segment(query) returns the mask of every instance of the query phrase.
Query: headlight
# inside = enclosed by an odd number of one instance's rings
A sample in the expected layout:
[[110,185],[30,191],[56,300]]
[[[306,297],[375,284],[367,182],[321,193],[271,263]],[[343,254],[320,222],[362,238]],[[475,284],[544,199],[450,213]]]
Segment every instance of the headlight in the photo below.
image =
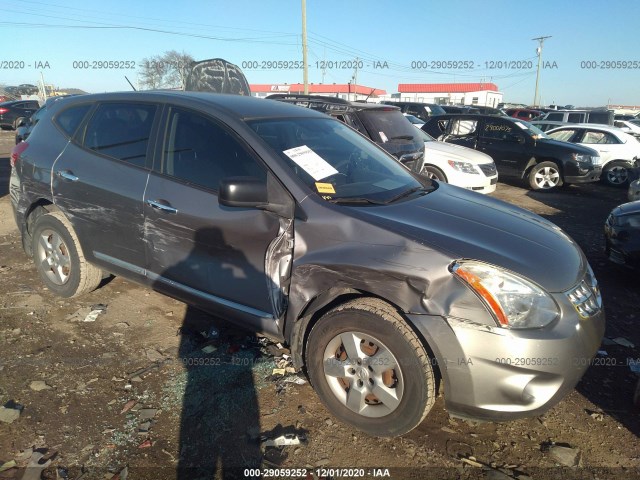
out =
[[480,174],[475,168],[473,164],[467,162],[459,161],[448,160],[448,164],[453,168],[464,173],[471,174]]
[[583,154],[577,154],[573,153],[573,159],[579,163],[596,166],[601,164],[601,158],[598,156],[594,156]]
[[560,315],[559,309],[552,297],[543,289],[526,279],[493,266],[475,261],[462,260],[454,263],[450,270],[480,297],[502,327],[507,328],[536,328],[546,326]]

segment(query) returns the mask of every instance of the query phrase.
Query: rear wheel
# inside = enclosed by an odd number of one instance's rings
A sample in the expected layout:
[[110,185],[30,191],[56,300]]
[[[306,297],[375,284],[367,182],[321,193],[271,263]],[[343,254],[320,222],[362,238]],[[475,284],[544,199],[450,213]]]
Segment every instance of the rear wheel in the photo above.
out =
[[443,171],[436,167],[431,165],[425,165],[422,170],[421,174],[428,177],[428,178],[437,180],[443,182],[447,183],[447,178]]
[[529,173],[528,178],[530,187],[534,190],[541,190],[548,191],[554,189],[563,185],[562,175],[558,166],[556,163],[549,161],[545,161],[534,166]]
[[619,187],[626,185],[629,179],[629,174],[628,169],[634,166],[629,162],[620,160],[616,160],[608,163],[604,166],[601,179],[607,185]]
[[306,352],[306,364],[312,384],[326,407],[338,418],[369,434],[377,436],[393,436],[405,434],[419,425],[433,406],[435,393],[435,380],[430,360],[420,340],[391,306],[379,299],[365,298],[350,301],[328,312],[314,326],[309,335]]
[[49,290],[60,297],[73,297],[94,290],[99,284],[102,278],[102,271],[86,261],[77,237],[70,223],[61,212],[52,212],[38,217],[35,221],[32,237],[32,246],[33,258],[41,278]]

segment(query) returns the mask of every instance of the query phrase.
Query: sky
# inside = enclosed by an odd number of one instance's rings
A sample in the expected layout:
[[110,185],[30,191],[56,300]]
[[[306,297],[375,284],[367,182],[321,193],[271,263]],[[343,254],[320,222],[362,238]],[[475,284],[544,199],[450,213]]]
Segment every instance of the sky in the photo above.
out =
[[[579,106],[640,105],[640,52],[636,36],[640,2],[582,0],[578,2],[539,0],[532,2],[505,0],[482,1],[460,0],[438,1],[416,0],[306,0],[307,20],[309,83],[346,83],[350,81],[396,93],[401,83],[494,82],[504,94],[504,101],[533,104],[538,60],[534,38],[548,36],[543,45],[539,88],[541,103]],[[0,30],[4,42],[0,51],[0,85],[36,84],[43,75],[45,82],[63,88],[79,88],[90,93],[130,89],[125,75],[136,85],[141,60],[171,50],[184,51],[198,60],[221,57],[242,67],[249,83],[297,83],[303,80],[302,68],[284,69],[277,61],[302,64],[302,0],[259,1],[241,0],[144,1],[118,0],[0,0]],[[117,62],[122,68],[108,68],[108,61]]]

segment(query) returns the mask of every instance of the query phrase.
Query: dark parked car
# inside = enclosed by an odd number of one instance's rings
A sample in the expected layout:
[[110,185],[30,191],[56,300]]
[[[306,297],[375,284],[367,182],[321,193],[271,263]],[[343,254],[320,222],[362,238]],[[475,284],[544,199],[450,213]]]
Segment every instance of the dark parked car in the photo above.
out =
[[609,260],[617,264],[632,268],[640,268],[640,201],[628,202],[617,207],[611,212],[606,221],[604,229],[605,233],[605,250]]
[[533,190],[550,190],[564,184],[593,182],[599,179],[602,169],[600,157],[596,151],[590,148],[549,139],[544,133],[529,123],[509,117],[501,117],[481,115],[448,115],[435,117],[426,122],[422,129],[435,138],[449,143],[453,143],[478,150],[492,157],[496,165],[500,177],[514,177],[527,180]]
[[380,104],[353,102],[333,97],[308,95],[273,94],[265,98],[269,100],[275,100],[309,108],[333,116],[353,128],[373,141],[392,155],[413,172],[421,173],[424,163],[424,146],[422,138],[411,124],[400,111],[398,107]]
[[557,226],[523,209],[409,172],[380,147],[343,123],[311,109],[238,95],[155,91],[80,96],[52,104],[27,140],[14,147],[10,184],[11,203],[24,244],[49,292],[68,298],[96,288],[106,272],[118,274],[288,344],[296,367],[305,368],[318,395],[335,416],[373,435],[401,435],[418,425],[433,406],[440,377],[449,413],[465,417],[503,420],[542,413],[574,388],[599,347],[604,330],[604,314],[597,282],[582,251]]
[[15,130],[20,122],[30,117],[39,107],[38,102],[33,100],[18,100],[14,101],[11,101],[0,103],[0,128],[5,129],[13,129]]
[[446,113],[444,109],[439,105],[431,103],[414,102],[406,101],[384,101],[383,104],[391,105],[399,107],[403,113],[407,113],[425,121],[432,116],[439,115]]
[[66,95],[64,96],[57,96],[49,97],[43,106],[41,107],[29,117],[22,120],[17,125],[15,137],[15,143],[17,144],[27,139],[31,131],[42,117],[45,113],[47,108],[54,102],[61,101],[74,95]]
[[441,105],[446,114],[480,114],[480,112],[477,108],[468,106]]

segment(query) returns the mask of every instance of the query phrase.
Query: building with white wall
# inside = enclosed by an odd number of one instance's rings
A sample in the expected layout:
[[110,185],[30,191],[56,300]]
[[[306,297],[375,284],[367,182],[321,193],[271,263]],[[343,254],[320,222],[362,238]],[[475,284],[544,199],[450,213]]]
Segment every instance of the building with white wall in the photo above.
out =
[[[378,89],[366,86],[353,84],[316,84],[310,83],[308,87],[309,94],[336,97],[351,101],[363,101],[366,99],[375,101],[378,97],[387,95],[385,90]],[[251,84],[250,88],[252,96],[262,98],[272,94],[304,94],[304,84],[295,83],[293,84]]]
[[442,83],[438,84],[398,84],[398,93],[391,95],[392,100],[412,101],[445,105],[475,105],[495,107],[503,101],[503,93],[498,90],[498,86],[493,83]]

